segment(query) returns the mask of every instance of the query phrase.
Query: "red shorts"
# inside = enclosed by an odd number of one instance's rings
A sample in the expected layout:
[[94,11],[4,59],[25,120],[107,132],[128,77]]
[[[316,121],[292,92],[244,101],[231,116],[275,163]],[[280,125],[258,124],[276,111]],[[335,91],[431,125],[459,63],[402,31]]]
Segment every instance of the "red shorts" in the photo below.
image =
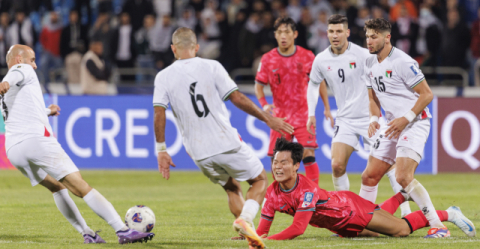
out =
[[352,192],[346,191],[338,192],[336,194],[346,195],[350,200],[350,205],[352,208],[352,213],[351,218],[346,225],[337,231],[332,231],[343,237],[357,237],[360,232],[362,232],[371,220],[373,216],[373,212],[376,210],[380,210],[379,206],[363,198]]
[[273,130],[270,131],[270,142],[268,152],[268,156],[273,157],[273,150],[275,146],[276,140],[281,137],[284,136],[287,140],[292,141],[294,136],[297,140],[299,144],[300,143],[304,148],[312,149],[316,149],[319,147],[318,146],[315,135],[311,135],[307,130],[306,126],[302,126],[304,127],[300,127],[294,128],[294,132],[292,135],[288,134],[282,134]]

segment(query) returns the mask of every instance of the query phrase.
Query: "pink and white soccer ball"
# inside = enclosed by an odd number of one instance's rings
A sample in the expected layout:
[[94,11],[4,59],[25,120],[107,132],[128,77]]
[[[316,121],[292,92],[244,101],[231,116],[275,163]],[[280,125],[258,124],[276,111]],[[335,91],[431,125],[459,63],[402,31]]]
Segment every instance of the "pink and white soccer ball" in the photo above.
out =
[[155,215],[151,209],[146,206],[142,205],[138,205],[129,209],[126,214],[125,219],[125,223],[129,228],[134,229],[138,231],[145,232],[151,232],[155,225]]

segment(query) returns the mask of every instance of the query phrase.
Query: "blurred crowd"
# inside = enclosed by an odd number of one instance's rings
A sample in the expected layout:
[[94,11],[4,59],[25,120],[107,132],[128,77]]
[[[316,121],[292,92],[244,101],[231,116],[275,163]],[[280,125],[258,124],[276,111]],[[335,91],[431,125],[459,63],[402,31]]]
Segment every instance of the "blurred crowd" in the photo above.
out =
[[[299,34],[296,44],[318,53],[329,46],[326,30],[328,17],[332,14],[342,14],[348,17],[351,32],[350,41],[362,46],[366,44],[363,28],[366,19],[382,17],[390,20],[393,24],[392,37],[393,45],[408,53],[424,66],[439,66],[460,67],[470,72],[471,79],[479,78],[480,38],[480,0],[98,0],[94,1],[86,0],[0,0],[0,67],[6,67],[5,54],[12,44],[21,43],[36,48],[39,68],[47,81],[55,81],[52,70],[66,68],[69,83],[79,83],[87,76],[105,82],[110,76],[112,67],[123,68],[144,68],[160,70],[172,63],[175,59],[170,49],[171,35],[177,27],[188,27],[196,31],[200,48],[198,56],[219,60],[229,72],[239,68],[252,68],[263,54],[276,46],[272,23],[279,17],[288,16],[296,21]],[[121,78],[122,82],[128,83],[138,81],[138,76],[125,74]],[[151,75],[140,79],[152,81]]]

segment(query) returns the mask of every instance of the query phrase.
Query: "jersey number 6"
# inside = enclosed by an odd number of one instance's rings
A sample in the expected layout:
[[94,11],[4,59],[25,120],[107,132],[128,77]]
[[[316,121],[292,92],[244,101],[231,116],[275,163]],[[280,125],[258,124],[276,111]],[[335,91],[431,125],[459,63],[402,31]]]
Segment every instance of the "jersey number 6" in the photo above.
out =
[[[191,96],[191,99],[194,110],[198,117],[207,117],[209,113],[209,109],[203,96],[204,95],[199,94],[195,95],[195,89],[197,82],[195,82],[190,85],[189,92]],[[197,103],[197,101],[200,101],[202,103],[204,111],[203,112],[199,110]]]

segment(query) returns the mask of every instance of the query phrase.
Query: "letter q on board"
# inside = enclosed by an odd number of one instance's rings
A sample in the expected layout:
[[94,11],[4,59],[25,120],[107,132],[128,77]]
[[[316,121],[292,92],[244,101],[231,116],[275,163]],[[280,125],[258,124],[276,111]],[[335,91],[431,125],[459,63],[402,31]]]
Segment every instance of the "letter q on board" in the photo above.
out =
[[[478,150],[480,146],[480,123],[478,119],[475,115],[470,112],[461,110],[463,111],[455,111],[451,113],[447,116],[443,122],[441,130],[441,141],[444,148],[448,155],[452,157],[457,159],[461,159],[467,163],[468,166],[474,170],[480,167],[480,161],[473,156]],[[471,138],[470,143],[467,149],[463,151],[457,150],[453,144],[452,135],[453,124],[454,124],[456,120],[461,119],[461,118],[466,120],[469,124],[471,131]]]

